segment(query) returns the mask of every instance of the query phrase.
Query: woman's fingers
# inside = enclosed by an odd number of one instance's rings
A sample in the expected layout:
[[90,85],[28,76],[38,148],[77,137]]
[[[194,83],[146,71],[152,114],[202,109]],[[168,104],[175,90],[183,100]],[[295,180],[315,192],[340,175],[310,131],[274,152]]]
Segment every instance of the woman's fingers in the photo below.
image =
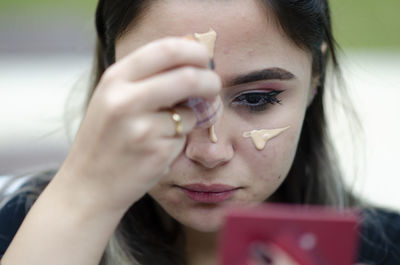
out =
[[213,98],[220,92],[222,85],[220,77],[214,72],[209,70],[193,68],[194,67],[184,67],[172,70],[145,80],[134,84],[137,91],[132,93],[141,95],[140,100],[141,104],[144,104],[145,108],[154,110],[156,109],[173,107],[173,106],[186,100],[190,97]]
[[165,108],[170,108],[185,101],[190,97],[196,97],[212,99],[216,97],[221,90],[222,84],[220,77],[213,71],[191,67],[182,67],[159,74],[145,80],[136,82],[126,82],[119,80],[109,80],[108,77],[102,80],[103,85],[96,90],[97,94],[102,94],[104,104],[107,104],[113,111],[118,113],[127,112],[127,113],[136,112],[153,111]]
[[[250,250],[250,254],[248,259],[246,265],[301,265],[295,261],[290,255],[290,254],[286,252],[276,245],[271,243],[265,244],[267,243],[258,242],[251,245],[249,249]],[[353,265],[369,265],[364,263],[357,263]]]
[[[197,120],[193,110],[187,107],[179,106],[172,108],[172,111],[165,111],[157,113],[161,117],[158,119],[166,120],[165,126],[160,126],[163,131],[163,135],[170,137],[176,137],[180,135],[186,135],[192,131],[196,124]],[[175,120],[173,116],[174,114],[179,116],[180,121]]]
[[250,248],[250,256],[247,265],[269,265],[267,264],[274,265],[300,265],[293,259],[292,259],[290,255],[277,246],[270,243],[266,244],[259,242],[261,243],[254,243]]
[[[132,126],[134,126],[130,129],[136,133],[144,134],[143,137],[147,139],[155,137],[182,137],[189,133],[196,125],[196,117],[193,111],[189,108],[181,106],[183,107],[175,107],[170,110],[165,110],[153,113],[144,114],[139,117],[135,117],[132,122]],[[174,120],[173,115],[174,114],[178,115],[180,121]],[[181,126],[181,128],[177,127]]]
[[188,65],[203,68],[207,67],[209,63],[209,57],[208,52],[205,46],[197,42],[181,38],[173,37],[169,37],[152,42],[139,48],[132,53],[126,56],[108,69],[109,74],[113,76],[117,75],[125,80],[132,81],[137,81],[151,76],[158,73],[180,66]]

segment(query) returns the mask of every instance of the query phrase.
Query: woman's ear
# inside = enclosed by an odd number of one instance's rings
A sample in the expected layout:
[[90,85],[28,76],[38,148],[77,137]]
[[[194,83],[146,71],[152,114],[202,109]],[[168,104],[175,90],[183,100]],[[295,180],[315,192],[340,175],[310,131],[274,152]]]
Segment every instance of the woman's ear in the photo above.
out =
[[311,104],[318,92],[318,88],[321,86],[320,81],[320,76],[318,75],[312,77],[311,85],[309,91],[307,106],[307,108]]
[[328,47],[326,42],[323,42],[321,45],[321,51],[323,58],[325,55]]
[[[311,104],[315,96],[317,95],[318,91],[322,85],[321,82],[321,76],[322,72],[313,75],[311,83],[310,91],[309,93],[307,107]],[[320,47],[320,71],[324,71],[322,68],[322,61],[325,56],[328,47],[326,42],[323,42]]]

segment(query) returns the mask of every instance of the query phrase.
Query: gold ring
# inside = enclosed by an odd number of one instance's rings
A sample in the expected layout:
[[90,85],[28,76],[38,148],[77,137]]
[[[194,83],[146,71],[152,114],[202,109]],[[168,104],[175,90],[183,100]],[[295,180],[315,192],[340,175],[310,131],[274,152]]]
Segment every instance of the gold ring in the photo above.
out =
[[182,135],[183,130],[182,119],[180,115],[173,109],[169,109],[170,114],[171,112],[171,117],[175,124],[175,133],[174,137],[178,137]]

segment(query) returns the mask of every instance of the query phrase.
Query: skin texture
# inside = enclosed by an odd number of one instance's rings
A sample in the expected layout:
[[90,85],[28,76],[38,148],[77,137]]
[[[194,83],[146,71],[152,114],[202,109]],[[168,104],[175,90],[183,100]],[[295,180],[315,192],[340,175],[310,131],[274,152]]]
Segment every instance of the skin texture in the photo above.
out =
[[[228,6],[224,1],[214,2],[211,9],[209,1],[160,1],[151,8],[142,22],[136,25],[117,42],[116,49],[117,61],[144,43],[170,35],[181,36],[195,32],[206,32],[211,26],[219,33],[215,51],[216,73],[221,77],[223,84],[221,95],[224,105],[224,114],[215,127],[219,140],[216,144],[210,143],[206,129],[196,129],[189,134],[184,150],[174,162],[168,175],[161,179],[150,193],[169,214],[185,225],[199,231],[208,232],[217,231],[221,224],[221,216],[225,207],[235,204],[247,205],[261,202],[268,198],[279,186],[290,169],[296,149],[307,103],[311,80],[311,58],[309,54],[300,49],[285,37],[257,1],[230,1]],[[205,205],[193,202],[172,185],[183,185],[192,183],[220,183],[243,188],[238,190],[232,199],[216,205]],[[238,93],[249,90],[267,89],[276,85],[285,91],[278,96],[282,104],[269,105],[264,112],[251,112],[244,107],[232,106],[232,100]],[[271,67],[278,67],[288,70],[296,76],[295,80],[285,81],[259,81],[235,87],[226,87],[230,80],[238,75]],[[290,125],[291,127],[279,136],[271,140],[263,151],[257,151],[249,140],[242,137],[242,132],[260,128],[282,128]],[[180,18],[174,19],[178,13]]]
[[[171,165],[169,173],[165,176],[150,190],[150,194],[168,214],[184,225],[188,239],[188,250],[192,264],[206,264],[215,262],[215,234],[221,226],[224,211],[234,205],[254,205],[265,201],[284,181],[293,161],[306,108],[310,100],[312,79],[311,66],[311,55],[298,47],[287,38],[275,23],[271,13],[266,17],[266,10],[256,1],[213,1],[159,1],[151,7],[144,19],[133,27],[117,42],[116,53],[117,61],[145,43],[167,36],[183,36],[196,32],[206,32],[211,26],[218,34],[215,52],[216,73],[221,77],[223,88],[220,94],[224,105],[223,117],[216,123],[215,128],[219,138],[217,143],[211,143],[207,129],[196,129],[188,134],[186,144],[183,151]],[[180,186],[193,183],[214,184],[225,184],[240,188],[231,199],[217,204],[204,204],[191,201],[176,185]],[[284,91],[278,97],[282,104],[269,105],[264,112],[251,112],[245,107],[232,104],[234,98],[241,92],[266,89],[277,88]],[[229,85],[234,77],[254,71],[278,67],[284,69],[295,75],[294,80],[282,81],[278,80],[260,81],[233,87]],[[255,149],[252,142],[242,136],[242,132],[260,128],[282,128],[289,125],[290,128],[270,141],[264,150],[260,151]]]

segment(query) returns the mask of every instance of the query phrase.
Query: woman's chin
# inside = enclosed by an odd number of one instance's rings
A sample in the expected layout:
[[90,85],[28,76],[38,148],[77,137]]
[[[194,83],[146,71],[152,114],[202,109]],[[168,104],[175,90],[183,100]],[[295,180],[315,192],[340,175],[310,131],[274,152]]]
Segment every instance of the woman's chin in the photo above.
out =
[[226,214],[231,208],[236,206],[229,204],[221,205],[215,204],[199,204],[195,206],[188,207],[182,211],[177,212],[171,211],[168,213],[173,217],[180,223],[197,231],[202,232],[217,232],[223,227]]
[[201,209],[197,212],[189,212],[183,216],[178,216],[178,221],[185,226],[197,231],[207,233],[218,232],[222,228],[224,221],[224,215],[225,215],[223,210],[219,209],[220,210],[204,210],[203,214]]
[[[185,196],[179,196],[175,193],[171,193],[167,194],[163,193],[153,193],[153,197],[166,214],[171,217],[184,226],[200,232],[210,233],[219,231],[223,227],[226,214],[233,208],[242,207],[248,207],[256,203],[235,199],[227,200],[222,202],[210,203],[197,202],[189,199]],[[160,194],[164,196],[156,196]]]
[[193,230],[196,230],[197,232],[206,233],[216,233],[220,231],[222,227],[221,225],[199,224],[192,224],[194,225],[188,224],[190,225],[186,226]]

